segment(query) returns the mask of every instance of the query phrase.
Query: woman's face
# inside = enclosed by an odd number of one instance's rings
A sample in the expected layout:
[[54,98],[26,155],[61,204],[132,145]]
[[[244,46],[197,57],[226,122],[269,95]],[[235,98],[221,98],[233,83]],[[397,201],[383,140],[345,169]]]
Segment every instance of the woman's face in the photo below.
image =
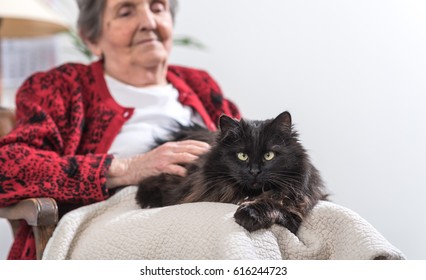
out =
[[172,47],[173,38],[172,33],[173,27],[173,23],[169,7],[169,0],[107,0],[106,6],[103,19],[103,27],[101,36],[99,40],[96,44],[91,44],[91,49],[96,55],[104,57],[106,65],[113,65],[130,66],[155,67],[166,62]]

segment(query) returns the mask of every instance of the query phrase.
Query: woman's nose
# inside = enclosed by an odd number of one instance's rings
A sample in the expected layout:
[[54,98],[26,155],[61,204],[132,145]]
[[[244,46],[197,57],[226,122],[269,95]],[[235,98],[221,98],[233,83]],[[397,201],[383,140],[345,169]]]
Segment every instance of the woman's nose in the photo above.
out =
[[139,15],[139,22],[140,30],[152,30],[156,28],[156,21],[154,13],[148,8],[144,9],[142,9]]

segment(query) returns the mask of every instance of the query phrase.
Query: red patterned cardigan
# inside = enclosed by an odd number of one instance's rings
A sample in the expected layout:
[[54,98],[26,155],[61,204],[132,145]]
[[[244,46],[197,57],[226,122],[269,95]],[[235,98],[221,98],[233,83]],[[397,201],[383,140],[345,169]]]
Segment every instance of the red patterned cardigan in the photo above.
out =
[[[0,139],[0,207],[9,206],[24,198],[33,197],[51,197],[57,200],[61,214],[77,207],[104,200],[110,196],[105,186],[106,174],[113,156],[106,154],[113,140],[122,126],[133,113],[133,108],[125,108],[116,103],[110,95],[105,82],[102,62],[98,61],[90,65],[74,64],[66,64],[47,72],[37,73],[26,80],[17,93],[17,126],[10,134]],[[209,129],[214,130],[219,116],[223,113],[239,119],[239,111],[233,103],[224,98],[218,85],[206,72],[194,69],[177,66],[170,66],[166,78],[179,92],[179,100],[182,104],[190,106],[198,112]],[[35,259],[35,241],[29,227],[22,223],[9,254],[8,259]]]

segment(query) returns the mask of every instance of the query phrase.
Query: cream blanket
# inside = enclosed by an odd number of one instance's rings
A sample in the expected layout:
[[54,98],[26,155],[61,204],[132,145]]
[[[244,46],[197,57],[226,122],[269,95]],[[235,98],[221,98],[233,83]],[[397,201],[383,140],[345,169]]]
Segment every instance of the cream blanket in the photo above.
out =
[[139,209],[134,198],[137,187],[126,187],[108,200],[80,208],[69,213],[61,219],[45,250],[43,259],[375,259],[404,259],[404,255],[387,241],[374,227],[354,212],[343,207],[329,202],[321,202],[315,207],[302,225],[296,237],[282,226],[274,226],[268,230],[261,230],[250,233],[234,222],[233,215],[238,206],[232,204],[210,203],[193,203],[153,209]]

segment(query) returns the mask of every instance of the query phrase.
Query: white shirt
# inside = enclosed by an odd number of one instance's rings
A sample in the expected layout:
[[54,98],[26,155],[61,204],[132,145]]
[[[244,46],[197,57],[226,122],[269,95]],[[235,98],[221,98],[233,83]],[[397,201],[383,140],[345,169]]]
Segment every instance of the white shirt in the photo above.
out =
[[163,86],[155,86],[138,88],[123,83],[105,74],[106,83],[111,94],[117,103],[124,107],[134,108],[134,112],[130,119],[125,122],[119,133],[114,140],[110,148],[108,153],[120,158],[132,156],[149,151],[155,143],[155,138],[167,138],[170,131],[178,128],[177,123],[188,125],[193,122],[204,125],[200,116],[189,107],[181,104],[178,100],[178,91],[170,84]]

